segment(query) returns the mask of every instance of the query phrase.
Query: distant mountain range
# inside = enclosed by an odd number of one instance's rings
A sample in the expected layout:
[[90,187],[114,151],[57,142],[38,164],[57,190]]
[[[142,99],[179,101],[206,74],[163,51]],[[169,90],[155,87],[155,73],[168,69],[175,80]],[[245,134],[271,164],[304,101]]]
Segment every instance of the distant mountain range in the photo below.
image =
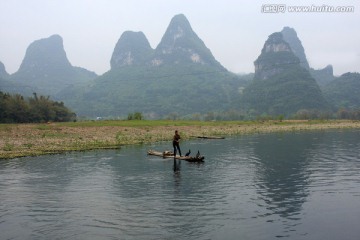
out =
[[206,113],[210,111],[226,110],[238,107],[237,103],[233,101],[238,95],[238,88],[244,84],[237,75],[229,72],[216,60],[210,51],[192,29],[189,22],[184,15],[176,15],[171,21],[161,41],[155,49],[151,48],[148,41],[142,32],[134,32],[128,31],[123,33],[116,45],[110,62],[112,66],[110,70],[87,85],[76,88],[71,87],[63,90],[57,96],[62,99],[66,99],[69,105],[82,114],[89,116],[110,116],[126,115],[131,112],[138,111],[154,117],[159,117],[167,115],[185,115],[195,113]]
[[190,23],[182,13],[173,17],[164,35],[156,48],[152,49],[145,35],[141,32],[125,31],[116,44],[110,61],[111,69],[101,76],[82,68],[72,66],[67,58],[62,39],[58,34],[33,42],[28,48],[23,61],[18,71],[11,75],[6,72],[4,65],[0,62],[0,91],[30,95],[34,92],[52,97],[63,102],[79,115],[92,117],[101,116],[125,116],[132,112],[141,112],[150,118],[159,118],[170,115],[180,115],[205,114],[211,112],[238,111],[252,115],[270,114],[290,116],[303,109],[314,109],[320,111],[336,110],[341,107],[352,108],[360,108],[360,100],[357,96],[360,91],[360,79],[358,73],[348,73],[335,78],[331,64],[320,70],[312,69],[307,60],[303,46],[294,29],[286,27],[280,32],[273,33],[267,39],[259,56],[255,61],[255,74],[237,75],[230,72],[217,61],[205,44],[192,29]]

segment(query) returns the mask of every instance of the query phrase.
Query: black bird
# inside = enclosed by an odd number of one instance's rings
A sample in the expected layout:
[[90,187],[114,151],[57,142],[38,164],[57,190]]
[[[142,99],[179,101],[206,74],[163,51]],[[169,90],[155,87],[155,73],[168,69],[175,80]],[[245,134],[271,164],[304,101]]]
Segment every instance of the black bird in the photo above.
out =
[[190,148],[189,150],[185,155],[186,157],[190,155],[191,152]]
[[196,158],[199,158],[200,156],[200,154],[199,149],[196,155]]

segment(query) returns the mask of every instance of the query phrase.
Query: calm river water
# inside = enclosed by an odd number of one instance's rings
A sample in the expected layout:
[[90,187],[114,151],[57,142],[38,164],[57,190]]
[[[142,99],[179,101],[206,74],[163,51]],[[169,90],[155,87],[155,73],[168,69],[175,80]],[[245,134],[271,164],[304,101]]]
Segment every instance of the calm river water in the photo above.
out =
[[360,240],[360,130],[347,130],[343,131],[325,131],[250,135],[218,140],[197,140],[182,142],[182,151],[186,152],[190,148],[194,154],[199,150],[206,156],[204,164],[182,162],[178,172],[173,172],[173,161],[146,155],[147,149],[166,150],[171,148],[170,143],[125,147],[119,150],[94,151],[8,160],[0,160],[0,239],[222,239],[299,239]]

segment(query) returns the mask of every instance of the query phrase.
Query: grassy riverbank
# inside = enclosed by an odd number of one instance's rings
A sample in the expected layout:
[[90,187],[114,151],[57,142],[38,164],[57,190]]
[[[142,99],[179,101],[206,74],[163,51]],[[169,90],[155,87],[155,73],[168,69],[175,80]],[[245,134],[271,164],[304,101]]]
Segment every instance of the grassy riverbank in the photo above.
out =
[[217,122],[184,121],[90,121],[88,122],[54,123],[44,124],[0,124],[0,159],[13,158],[27,156],[34,156],[46,154],[60,153],[70,151],[79,151],[96,149],[119,148],[123,145],[157,142],[158,141],[171,141],[175,129],[179,130],[183,140],[189,139],[195,136],[225,136],[255,133],[261,133],[285,131],[317,130],[328,129],[360,128],[360,121],[287,121],[279,122],[275,121],[261,122],[243,122],[239,121]]

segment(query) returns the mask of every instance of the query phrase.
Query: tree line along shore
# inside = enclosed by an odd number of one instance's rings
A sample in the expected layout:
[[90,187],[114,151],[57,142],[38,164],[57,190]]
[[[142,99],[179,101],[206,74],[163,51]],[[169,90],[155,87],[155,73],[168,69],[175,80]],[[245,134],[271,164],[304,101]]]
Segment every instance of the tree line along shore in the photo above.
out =
[[156,121],[140,120],[133,120],[131,121],[100,121],[78,122],[35,124],[0,124],[0,159],[8,159],[29,156],[36,156],[48,154],[56,154],[71,151],[82,151],[98,149],[115,149],[125,145],[142,144],[164,141],[171,141],[175,129],[179,131],[183,141],[188,140],[196,136],[218,136],[227,137],[237,135],[246,134],[312,130],[341,129],[360,129],[360,121],[339,120],[313,121],[253,121],[249,122],[239,121],[210,122],[198,121],[180,121],[160,120]]

